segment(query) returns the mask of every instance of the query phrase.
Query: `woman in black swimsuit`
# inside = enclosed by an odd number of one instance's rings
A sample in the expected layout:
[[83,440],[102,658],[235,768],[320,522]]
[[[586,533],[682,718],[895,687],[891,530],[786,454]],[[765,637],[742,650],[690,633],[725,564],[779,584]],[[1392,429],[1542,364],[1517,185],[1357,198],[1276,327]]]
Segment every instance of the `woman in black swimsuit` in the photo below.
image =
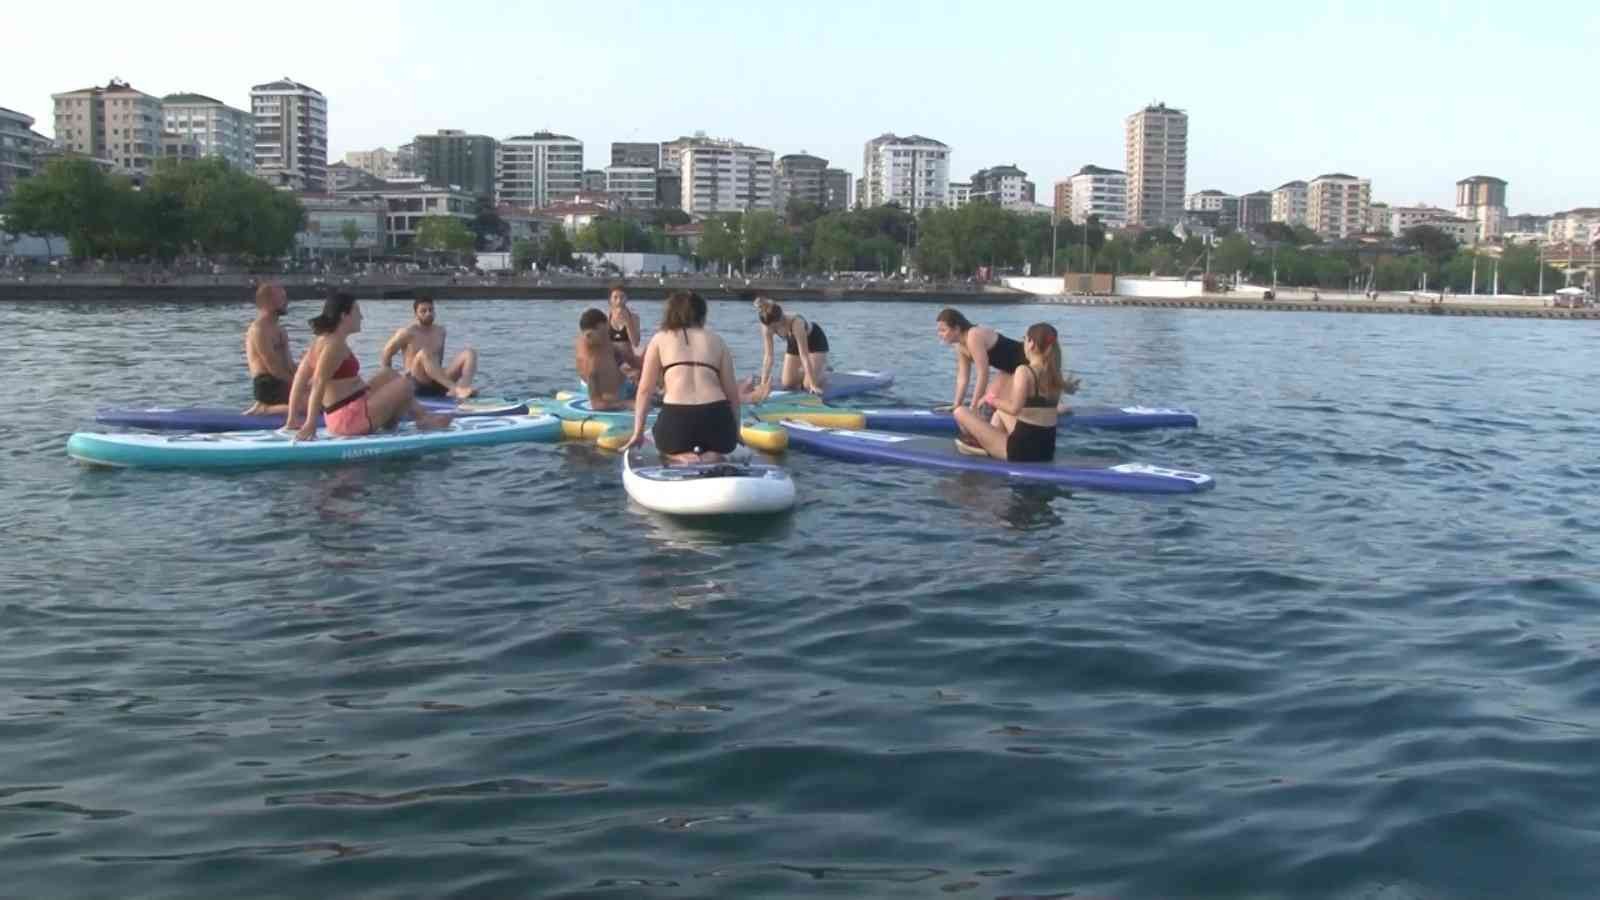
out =
[[[995,398],[1008,393],[1012,372],[1028,363],[1022,344],[988,327],[974,325],[960,312],[952,308],[946,308],[937,315],[937,332],[941,341],[954,346],[958,363],[956,387],[952,410],[962,407],[971,371],[977,369],[977,381],[969,407],[975,414],[983,403],[995,406]],[[991,382],[989,370],[992,365],[998,371]]]
[[1008,390],[994,399],[998,427],[967,407],[958,407],[954,414],[961,431],[956,447],[963,452],[1018,462],[1042,462],[1054,459],[1058,416],[1057,406],[1066,385],[1061,366],[1061,355],[1056,329],[1047,323],[1036,323],[1027,330],[1023,345],[1027,362],[1014,370]]
[[623,450],[643,441],[645,422],[657,385],[664,386],[663,399],[652,430],[653,440],[662,456],[677,463],[718,462],[737,447],[739,440],[739,400],[732,355],[723,339],[705,327],[707,306],[699,294],[675,290],[667,299],[661,329],[651,339],[644,354],[640,385],[636,395],[634,430]]
[[616,353],[617,361],[626,374],[636,378],[641,361],[638,349],[640,342],[640,318],[627,304],[626,292],[620,285],[611,289],[609,297],[608,328],[608,337]]
[[753,400],[764,399],[773,388],[771,377],[773,361],[772,342],[776,337],[785,340],[785,353],[779,386],[785,390],[803,390],[820,394],[826,387],[829,342],[822,326],[797,315],[786,315],[781,307],[770,299],[764,297],[754,300],[762,333],[763,356],[761,381],[754,387]]

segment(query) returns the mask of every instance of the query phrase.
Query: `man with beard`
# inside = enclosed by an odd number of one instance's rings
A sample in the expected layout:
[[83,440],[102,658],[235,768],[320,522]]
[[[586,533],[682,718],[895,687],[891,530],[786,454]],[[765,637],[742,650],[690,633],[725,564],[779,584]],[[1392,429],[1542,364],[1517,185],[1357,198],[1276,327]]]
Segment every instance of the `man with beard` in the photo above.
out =
[[248,415],[272,415],[287,413],[291,383],[295,376],[295,368],[290,352],[286,333],[279,321],[286,311],[288,300],[285,289],[276,282],[263,282],[255,292],[256,317],[247,328],[244,343],[247,365],[252,378],[254,403],[244,411]]
[[431,296],[419,295],[413,305],[415,321],[397,331],[384,347],[381,356],[381,364],[387,369],[397,353],[401,355],[403,368],[416,384],[416,395],[420,397],[450,397],[464,399],[474,396],[478,390],[470,385],[477,369],[477,354],[473,348],[463,349],[447,367],[443,363],[446,337],[446,327],[435,324],[435,307]]

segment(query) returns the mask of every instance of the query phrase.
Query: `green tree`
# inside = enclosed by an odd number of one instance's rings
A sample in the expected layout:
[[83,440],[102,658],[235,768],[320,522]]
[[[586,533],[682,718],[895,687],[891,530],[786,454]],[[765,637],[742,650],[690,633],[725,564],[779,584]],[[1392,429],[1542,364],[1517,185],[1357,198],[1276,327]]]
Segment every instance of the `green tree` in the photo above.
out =
[[547,265],[570,265],[572,260],[573,247],[566,234],[565,228],[559,224],[555,224],[541,242],[538,257],[541,262]]
[[699,255],[707,259],[724,264],[730,264],[740,260],[742,253],[741,238],[737,216],[713,216],[704,220],[698,251]]
[[513,271],[519,272],[528,270],[534,261],[536,249],[532,241],[521,239],[512,243],[511,255]]
[[492,198],[486,194],[475,197],[474,216],[469,226],[475,237],[475,249],[481,251],[491,251],[498,250],[505,246],[510,234],[510,227],[500,216]]
[[340,231],[341,236],[348,246],[351,257],[354,257],[355,248],[361,236],[361,230],[357,223],[353,220],[347,219],[341,224]]
[[52,161],[43,173],[18,183],[6,208],[7,220],[15,231],[32,234],[61,234],[67,238],[72,255],[82,258],[98,256],[109,251],[121,201],[131,190],[125,180],[106,175],[90,160],[78,158],[65,158]]
[[443,215],[434,215],[423,218],[418,225],[415,241],[419,248],[437,253],[454,253],[459,261],[461,254],[473,250],[476,243],[476,237],[464,221],[456,217]]
[[790,199],[785,208],[783,218],[791,227],[804,227],[814,222],[822,217],[827,212],[820,204],[800,199]]
[[1247,270],[1253,253],[1249,240],[1241,234],[1233,234],[1221,241],[1214,251],[1215,268],[1228,273],[1235,273]]
[[747,270],[760,267],[764,260],[781,251],[783,233],[776,214],[766,210],[756,210],[745,214],[741,220],[739,234],[741,265]]
[[835,213],[824,216],[816,222],[811,243],[810,257],[814,266],[824,271],[836,271],[853,267],[856,256],[855,240],[847,220],[849,213]]

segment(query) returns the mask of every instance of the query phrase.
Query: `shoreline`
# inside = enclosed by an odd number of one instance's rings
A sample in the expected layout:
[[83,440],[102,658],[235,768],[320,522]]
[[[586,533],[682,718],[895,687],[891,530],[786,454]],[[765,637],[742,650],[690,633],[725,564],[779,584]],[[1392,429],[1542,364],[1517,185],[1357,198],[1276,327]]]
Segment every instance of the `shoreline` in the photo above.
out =
[[[1220,296],[1170,297],[1039,295],[1000,286],[959,285],[894,288],[803,280],[739,281],[704,279],[622,281],[633,298],[658,300],[674,289],[698,290],[711,300],[735,299],[743,291],[760,290],[781,301],[950,302],[954,304],[1010,305],[1033,304],[1104,307],[1496,317],[1583,320],[1600,320],[1600,308],[1571,309],[1529,304],[1512,305],[1448,299],[1442,303],[1335,298],[1314,301],[1302,298],[1264,300],[1257,297]],[[192,276],[159,283],[125,280],[123,276],[48,275],[0,281],[0,303],[249,303],[254,286],[252,275]],[[424,292],[440,300],[591,300],[602,303],[612,281],[590,279],[453,283],[447,278],[375,279],[323,282],[301,276],[279,277],[292,300],[318,300],[331,286],[351,291],[360,299],[411,299]]]

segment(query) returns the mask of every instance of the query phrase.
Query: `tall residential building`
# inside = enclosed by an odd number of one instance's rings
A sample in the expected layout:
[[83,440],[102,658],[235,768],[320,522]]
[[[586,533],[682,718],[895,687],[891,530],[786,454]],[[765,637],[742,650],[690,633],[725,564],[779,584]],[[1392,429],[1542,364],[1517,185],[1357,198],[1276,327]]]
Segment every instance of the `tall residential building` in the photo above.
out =
[[308,86],[286,79],[257,85],[251,88],[251,104],[256,130],[255,154],[256,175],[275,185],[313,193],[324,193],[327,189],[327,104],[323,94]]
[[868,207],[894,203],[914,214],[927,208],[949,205],[951,151],[948,145],[934,139],[918,135],[901,137],[888,132],[865,143],[863,162],[863,191],[858,194],[858,203]]
[[1283,223],[1292,226],[1302,226],[1307,224],[1307,198],[1308,184],[1303,181],[1290,181],[1278,187],[1272,192],[1271,207],[1271,221]]
[[1508,215],[1506,203],[1507,181],[1490,176],[1478,175],[1456,182],[1456,213],[1458,217],[1475,220],[1478,224],[1478,241],[1488,241],[1499,236],[1504,229],[1504,222]]
[[1052,207],[1054,217],[1058,219],[1070,219],[1071,213],[1072,183],[1069,179],[1055,182],[1053,186],[1053,200]]
[[344,164],[377,178],[386,179],[397,177],[401,174],[397,162],[397,153],[382,147],[367,151],[350,151],[345,154]]
[[823,206],[825,198],[825,173],[828,167],[828,160],[802,152],[798,154],[788,154],[778,158],[775,177],[775,206],[780,212],[786,210],[790,202],[797,200]]
[[682,177],[679,169],[657,169],[656,204],[658,208],[667,209],[682,209]]
[[1590,244],[1600,237],[1600,208],[1589,207],[1557,212],[1550,215],[1547,230],[1548,239],[1553,242],[1571,244],[1580,246]]
[[[1452,217],[1451,210],[1423,203],[1387,206],[1387,218],[1383,223],[1383,227],[1396,237],[1403,236],[1409,229],[1425,224],[1433,224],[1443,219]],[[1371,204],[1375,207],[1385,204]]]
[[1129,210],[1128,177],[1124,172],[1092,165],[1086,165],[1070,178],[1070,220],[1082,225],[1093,215],[1105,228],[1120,229],[1129,225]]
[[20,180],[32,176],[41,164],[38,159],[49,146],[49,140],[31,129],[35,119],[25,114],[0,107],[0,198],[8,195]]
[[1389,203],[1373,201],[1369,204],[1367,218],[1364,230],[1369,233],[1390,232],[1391,216],[1391,208]]
[[1130,224],[1154,226],[1175,224],[1181,218],[1186,188],[1188,117],[1183,111],[1167,107],[1164,103],[1156,103],[1128,116],[1125,121],[1125,144],[1128,184],[1128,219]]
[[162,108],[160,99],[137,90],[125,83],[114,79],[104,87],[94,87],[53,95],[56,141],[62,150],[78,153],[110,162],[116,170],[137,180],[150,173],[162,153]]
[[610,165],[614,167],[640,167],[659,168],[661,164],[661,145],[657,143],[627,142],[612,142],[611,147],[611,158]]
[[745,145],[736,141],[697,138],[677,148],[681,177],[681,209],[694,215],[774,209],[774,158],[771,150]]
[[973,186],[971,182],[950,182],[947,187],[947,195],[946,206],[951,209],[958,209],[971,203],[973,194]]
[[1257,230],[1272,220],[1272,193],[1267,191],[1256,191],[1239,197],[1238,220],[1238,228],[1242,231]]
[[619,199],[627,206],[642,209],[654,208],[657,204],[658,170],[653,166],[635,166],[613,165],[604,169],[605,183],[603,191]]
[[473,196],[492,196],[495,190],[497,141],[492,137],[467,133],[461,130],[441,129],[430,135],[418,134],[413,141],[415,173],[423,178],[425,183],[442,187],[454,186]]
[[1216,224],[1219,228],[1239,229],[1239,197],[1219,190],[1209,189],[1185,196],[1185,211],[1213,212],[1217,213]]
[[528,135],[514,136],[501,141],[497,154],[496,175],[496,202],[526,209],[547,207],[556,202],[571,201],[582,189],[583,143],[570,136],[541,131]]
[[1034,201],[1035,191],[1033,183],[1028,180],[1024,171],[1014,165],[1003,165],[980,170],[971,177],[971,197],[975,200],[981,199],[1008,208],[1017,208],[1025,205],[1031,207]]
[[851,190],[852,180],[848,171],[838,168],[826,168],[823,174],[823,193],[822,206],[827,211],[844,211],[851,207]]
[[252,174],[255,168],[255,119],[250,113],[227,105],[211,97],[192,93],[169,94],[162,98],[163,130],[192,142],[201,156],[221,157],[233,168]]
[[1307,221],[1310,227],[1324,237],[1345,238],[1360,234],[1366,227],[1371,190],[1371,181],[1342,173],[1329,173],[1312,180],[1307,187]]
[[605,193],[607,184],[607,176],[605,171],[599,169],[593,170],[585,169],[580,172],[581,192],[586,193]]

